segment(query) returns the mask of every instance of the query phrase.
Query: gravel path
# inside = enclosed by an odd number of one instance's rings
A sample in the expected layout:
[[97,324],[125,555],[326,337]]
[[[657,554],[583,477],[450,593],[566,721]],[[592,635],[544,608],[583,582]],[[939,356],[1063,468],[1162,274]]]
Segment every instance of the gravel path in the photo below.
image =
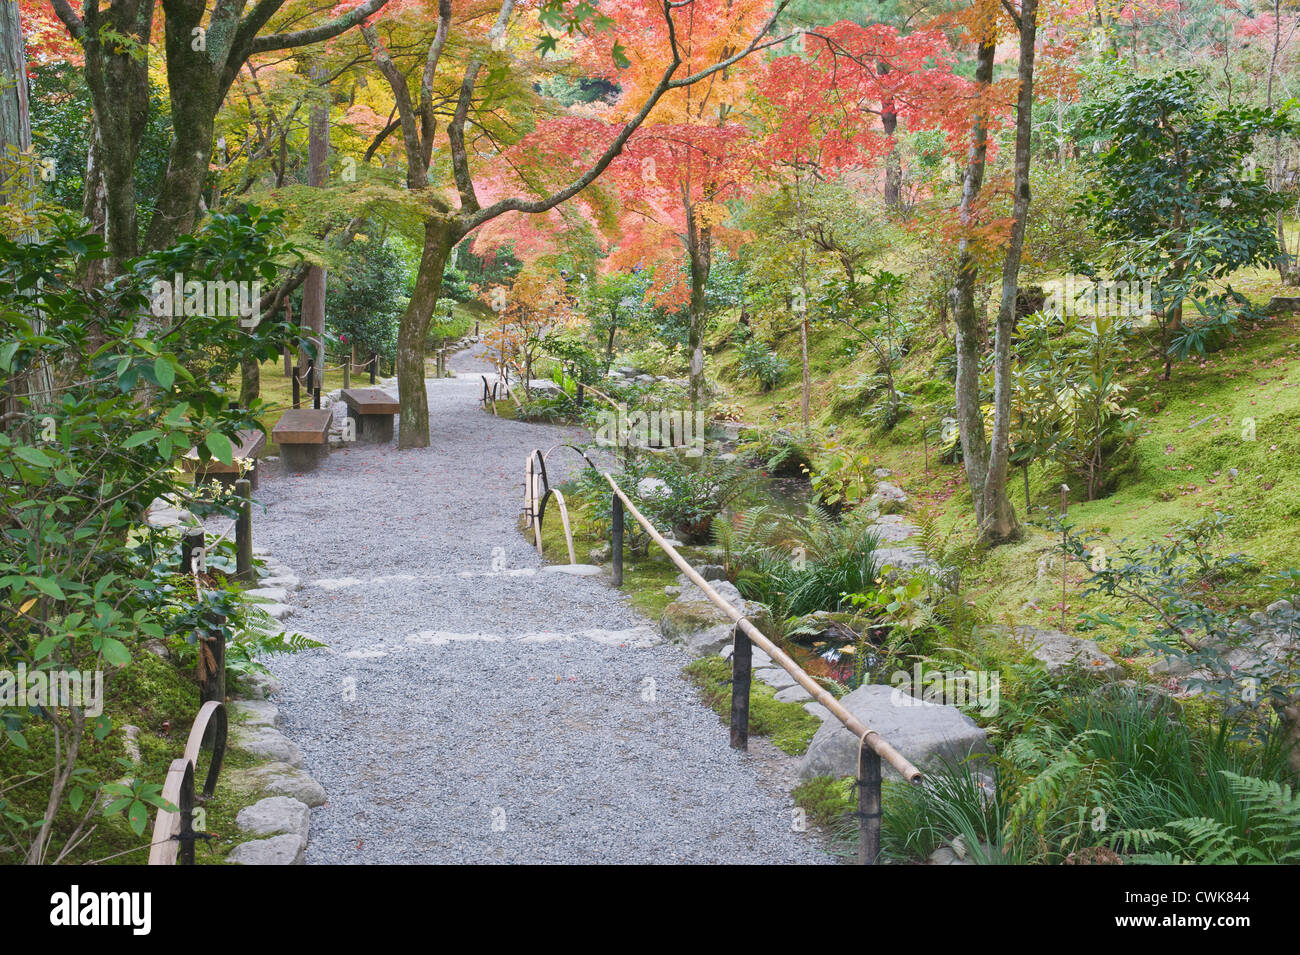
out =
[[254,537],[303,579],[287,626],[326,642],[328,648],[270,661],[285,687],[278,700],[284,732],[303,747],[307,770],[323,784],[330,801],[312,813],[308,863],[402,863],[517,862],[552,863],[809,863],[830,861],[810,835],[793,832],[791,800],[761,784],[758,759],[731,751],[726,728],[678,675],[689,659],[680,648],[658,642],[657,628],[638,615],[604,577],[586,578],[546,569],[515,528],[521,506],[523,466],[528,450],[574,438],[572,430],[499,420],[478,410],[478,359],[463,352],[450,363],[463,377],[429,382],[433,449],[397,453],[392,447],[337,448],[313,475],[281,475],[269,466],[258,495],[267,510],[254,515]]

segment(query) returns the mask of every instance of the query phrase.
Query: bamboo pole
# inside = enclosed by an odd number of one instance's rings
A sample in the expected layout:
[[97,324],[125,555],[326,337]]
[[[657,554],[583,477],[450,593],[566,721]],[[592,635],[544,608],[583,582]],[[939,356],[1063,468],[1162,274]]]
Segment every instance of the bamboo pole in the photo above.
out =
[[918,782],[923,774],[880,735],[866,726],[726,600],[673,548],[641,513],[607,472],[600,472],[625,508],[657,544],[695,585],[744,632],[751,642],[763,650],[810,694],[814,700],[824,706],[848,729],[868,747],[891,765],[909,782]]
[[556,498],[559,506],[562,524],[565,534],[567,547],[571,565],[577,564],[571,527],[566,504],[563,494],[556,488],[552,492]]

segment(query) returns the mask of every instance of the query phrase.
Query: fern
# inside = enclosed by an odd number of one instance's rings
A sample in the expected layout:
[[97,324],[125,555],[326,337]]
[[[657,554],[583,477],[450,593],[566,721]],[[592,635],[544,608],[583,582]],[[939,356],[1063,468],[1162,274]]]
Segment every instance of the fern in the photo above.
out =
[[1220,820],[1202,816],[1172,820],[1160,829],[1129,829],[1116,834],[1115,845],[1122,852],[1147,849],[1168,851],[1135,852],[1127,861],[1137,864],[1191,863],[1201,865],[1300,864],[1300,795],[1294,794],[1289,785],[1258,777],[1244,776],[1224,770],[1223,775],[1239,805],[1244,809],[1246,822],[1241,831]]

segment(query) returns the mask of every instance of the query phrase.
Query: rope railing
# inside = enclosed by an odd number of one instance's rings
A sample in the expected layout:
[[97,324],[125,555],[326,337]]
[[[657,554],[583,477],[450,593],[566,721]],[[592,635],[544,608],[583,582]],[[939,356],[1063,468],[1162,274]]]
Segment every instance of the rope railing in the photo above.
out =
[[[611,488],[611,555],[614,586],[622,587],[624,515],[629,513],[650,538],[703,594],[733,622],[731,747],[744,751],[748,750],[748,723],[752,665],[752,647],[756,645],[859,740],[856,782],[858,788],[859,864],[874,864],[879,855],[882,814],[882,759],[910,783],[920,783],[923,773],[881,735],[867,726],[717,591],[646,518],[608,472],[599,469],[584,452],[571,445],[555,445],[545,455],[537,448],[529,454],[525,477],[525,509],[539,554],[542,550],[542,524],[546,498],[560,493],[551,487],[545,466],[546,457],[559,447],[570,447],[581,455],[586,465],[596,469]],[[559,498],[571,563],[573,559],[573,542],[563,498]]]

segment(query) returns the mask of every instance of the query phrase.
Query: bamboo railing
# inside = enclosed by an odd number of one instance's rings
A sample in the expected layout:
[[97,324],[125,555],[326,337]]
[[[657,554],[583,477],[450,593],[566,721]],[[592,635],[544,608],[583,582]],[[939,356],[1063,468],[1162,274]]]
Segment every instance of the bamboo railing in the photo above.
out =
[[[752,666],[752,646],[757,645],[859,740],[857,773],[859,845],[858,860],[860,864],[874,864],[879,856],[882,813],[881,793],[882,783],[881,759],[890,764],[908,783],[920,783],[923,773],[882,736],[867,726],[711,586],[645,517],[607,471],[599,471],[611,490],[611,551],[614,586],[622,587],[624,513],[630,514],[652,540],[703,594],[733,622],[731,741],[733,748],[747,751],[749,702]],[[541,554],[544,501],[552,493],[541,449],[536,449],[529,455],[525,480],[525,510],[538,550]],[[566,513],[562,511],[571,560],[573,549]],[[596,467],[584,453],[575,448],[589,467]]]

